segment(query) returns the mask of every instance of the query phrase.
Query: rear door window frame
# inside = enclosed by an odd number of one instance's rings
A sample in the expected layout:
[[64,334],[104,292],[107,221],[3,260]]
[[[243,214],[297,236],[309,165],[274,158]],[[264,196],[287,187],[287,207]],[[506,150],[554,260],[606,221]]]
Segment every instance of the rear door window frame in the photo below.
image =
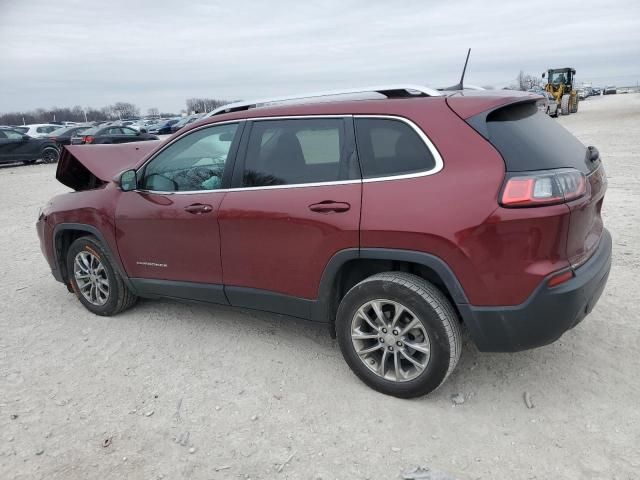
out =
[[[363,181],[355,145],[355,132],[353,124],[353,115],[334,114],[332,115],[316,115],[278,116],[246,119],[247,125],[243,133],[233,172],[230,191],[235,191],[268,189],[276,189],[308,187],[359,183]],[[244,173],[250,138],[254,125],[259,122],[290,120],[312,120],[315,119],[329,119],[342,120],[344,124],[344,132],[345,136],[344,143],[345,154],[341,161],[346,162],[354,162],[357,173],[352,176],[355,177],[331,181],[325,181],[259,186],[244,186]],[[342,165],[338,167],[349,174],[349,165]]]

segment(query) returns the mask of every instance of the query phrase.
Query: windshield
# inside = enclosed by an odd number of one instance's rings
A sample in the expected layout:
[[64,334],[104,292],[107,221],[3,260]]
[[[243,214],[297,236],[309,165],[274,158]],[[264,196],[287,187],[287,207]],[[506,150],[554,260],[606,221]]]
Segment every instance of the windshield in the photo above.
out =
[[567,72],[552,72],[550,75],[550,83],[555,84],[567,83],[567,81],[568,77]]

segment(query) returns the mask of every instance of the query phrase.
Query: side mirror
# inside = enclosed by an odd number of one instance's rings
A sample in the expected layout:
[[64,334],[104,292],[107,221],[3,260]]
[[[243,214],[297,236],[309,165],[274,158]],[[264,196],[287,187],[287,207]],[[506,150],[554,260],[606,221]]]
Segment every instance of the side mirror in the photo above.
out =
[[147,133],[147,129],[145,128],[141,128],[139,131],[139,133]]
[[120,182],[120,188],[124,191],[131,191],[137,189],[137,177],[136,170],[132,169],[126,171],[121,174],[119,184]]
[[29,141],[30,137],[28,135],[24,134],[23,134],[21,138],[21,142],[22,141],[24,142]]
[[544,71],[542,74],[542,78],[545,78],[546,74]]

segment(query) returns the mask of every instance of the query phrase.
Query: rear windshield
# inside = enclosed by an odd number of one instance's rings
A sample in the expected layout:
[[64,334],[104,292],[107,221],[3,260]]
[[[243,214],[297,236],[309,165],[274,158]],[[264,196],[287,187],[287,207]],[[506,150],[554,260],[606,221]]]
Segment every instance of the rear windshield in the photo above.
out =
[[575,137],[556,121],[538,110],[535,102],[510,105],[490,113],[486,119],[488,139],[497,149],[501,154],[505,162],[507,171],[517,171],[540,170],[559,168],[575,168],[587,174],[593,164],[587,160],[586,147]]

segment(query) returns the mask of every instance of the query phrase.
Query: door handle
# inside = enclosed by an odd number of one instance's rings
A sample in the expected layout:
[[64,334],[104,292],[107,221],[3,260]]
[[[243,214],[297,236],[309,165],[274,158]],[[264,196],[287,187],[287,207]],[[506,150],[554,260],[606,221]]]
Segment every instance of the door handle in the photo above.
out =
[[336,213],[349,211],[350,207],[350,204],[345,202],[339,202],[328,200],[313,204],[309,205],[309,209],[314,212],[323,213],[327,213],[336,212]]
[[185,207],[185,210],[190,213],[195,214],[207,213],[212,211],[212,206],[207,204],[202,204],[196,203]]

